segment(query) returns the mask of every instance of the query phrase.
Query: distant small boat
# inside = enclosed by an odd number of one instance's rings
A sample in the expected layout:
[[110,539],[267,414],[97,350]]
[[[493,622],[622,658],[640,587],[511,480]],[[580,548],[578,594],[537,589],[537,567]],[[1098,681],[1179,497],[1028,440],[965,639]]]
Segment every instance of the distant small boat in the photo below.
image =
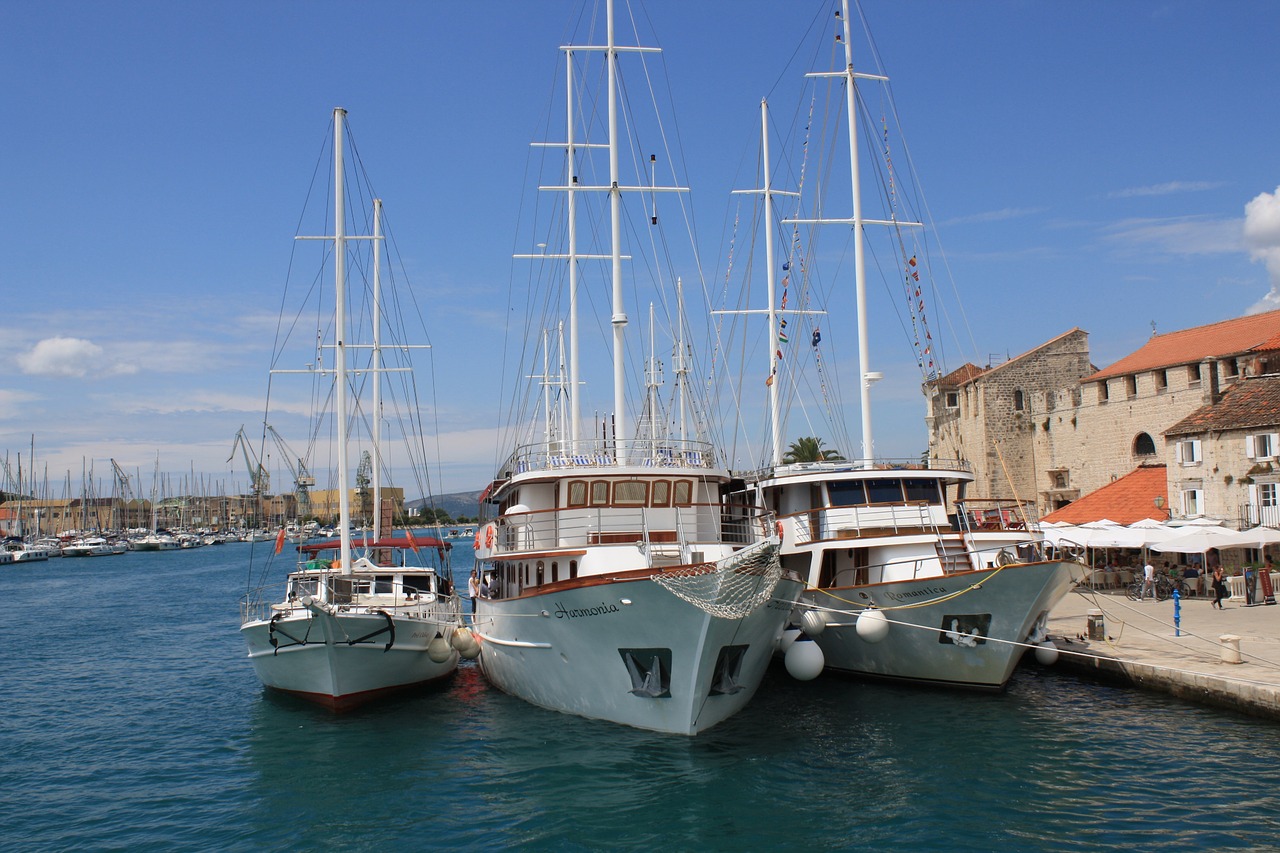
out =
[[104,537],[84,537],[63,546],[62,551],[62,557],[91,557],[112,555],[114,551],[110,543]]

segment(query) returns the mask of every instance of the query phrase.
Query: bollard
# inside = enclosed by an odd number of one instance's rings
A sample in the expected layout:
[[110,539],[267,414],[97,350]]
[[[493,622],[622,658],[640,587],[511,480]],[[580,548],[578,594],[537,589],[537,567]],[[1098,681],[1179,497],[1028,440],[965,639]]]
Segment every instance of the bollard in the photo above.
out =
[[1219,640],[1222,645],[1221,652],[1221,662],[1229,664],[1242,664],[1242,657],[1240,649],[1240,637],[1236,635],[1220,635]]
[[1175,637],[1180,637],[1180,593],[1176,588],[1172,591],[1172,595],[1174,602],[1174,615]]
[[1102,609],[1089,609],[1087,616],[1087,635],[1089,640],[1105,640],[1106,636],[1105,622]]

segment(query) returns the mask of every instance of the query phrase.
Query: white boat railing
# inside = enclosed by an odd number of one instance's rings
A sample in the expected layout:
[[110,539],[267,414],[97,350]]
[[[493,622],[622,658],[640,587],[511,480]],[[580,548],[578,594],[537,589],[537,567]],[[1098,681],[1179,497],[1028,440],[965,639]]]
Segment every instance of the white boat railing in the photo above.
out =
[[865,471],[871,472],[904,471],[959,472],[972,473],[972,464],[963,460],[930,459],[926,464],[917,459],[892,458],[875,458],[850,460],[799,462],[765,467],[746,475],[748,480],[757,481],[779,477],[816,473],[826,474]]
[[944,508],[939,505],[920,502],[909,504],[876,504],[861,506],[824,507],[783,516],[784,522],[790,520],[796,544],[839,539],[854,539],[872,535],[879,536],[926,532],[938,535],[948,524]]
[[660,439],[642,439],[623,441],[595,439],[591,440],[539,442],[518,447],[502,466],[500,476],[505,478],[531,471],[597,469],[625,467],[710,469],[716,467],[716,457],[713,446],[707,442]]
[[602,545],[640,544],[645,546],[678,548],[709,543],[749,544],[773,533],[773,515],[753,508],[712,504],[695,504],[668,508],[578,507],[533,511],[508,515],[500,519],[494,555],[497,559],[507,554],[578,548]]

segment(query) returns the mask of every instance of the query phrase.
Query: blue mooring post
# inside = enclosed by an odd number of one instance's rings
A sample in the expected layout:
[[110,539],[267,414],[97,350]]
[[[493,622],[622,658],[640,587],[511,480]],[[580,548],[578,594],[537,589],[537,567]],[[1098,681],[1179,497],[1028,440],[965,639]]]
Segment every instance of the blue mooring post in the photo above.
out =
[[1172,593],[1172,595],[1174,602],[1174,613],[1175,637],[1180,637],[1180,596],[1179,591],[1175,588]]

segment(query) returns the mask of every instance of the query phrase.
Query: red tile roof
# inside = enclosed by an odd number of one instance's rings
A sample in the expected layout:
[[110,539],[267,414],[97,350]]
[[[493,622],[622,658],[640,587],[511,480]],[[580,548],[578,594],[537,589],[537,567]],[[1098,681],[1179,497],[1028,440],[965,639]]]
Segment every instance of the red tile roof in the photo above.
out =
[[1164,435],[1169,437],[1201,434],[1210,431],[1239,430],[1280,426],[1280,373],[1254,377],[1243,377],[1228,387],[1217,402],[1200,408],[1165,431]]
[[961,385],[984,373],[985,369],[971,363],[967,363],[935,381],[936,385],[941,388],[957,388]]
[[1210,358],[1242,354],[1280,335],[1280,309],[1170,333],[1154,335],[1138,350],[1083,380],[1088,382],[1165,367],[1195,363]]
[[1280,333],[1278,333],[1266,341],[1252,348],[1252,352],[1264,352],[1280,350]]
[[[1123,524],[1130,524],[1148,517],[1162,521],[1168,518],[1166,465],[1143,466],[1105,486],[1044,517],[1043,521],[1062,522],[1077,524],[1107,519]],[[1162,498],[1165,509],[1158,509],[1155,504],[1156,497]]]

